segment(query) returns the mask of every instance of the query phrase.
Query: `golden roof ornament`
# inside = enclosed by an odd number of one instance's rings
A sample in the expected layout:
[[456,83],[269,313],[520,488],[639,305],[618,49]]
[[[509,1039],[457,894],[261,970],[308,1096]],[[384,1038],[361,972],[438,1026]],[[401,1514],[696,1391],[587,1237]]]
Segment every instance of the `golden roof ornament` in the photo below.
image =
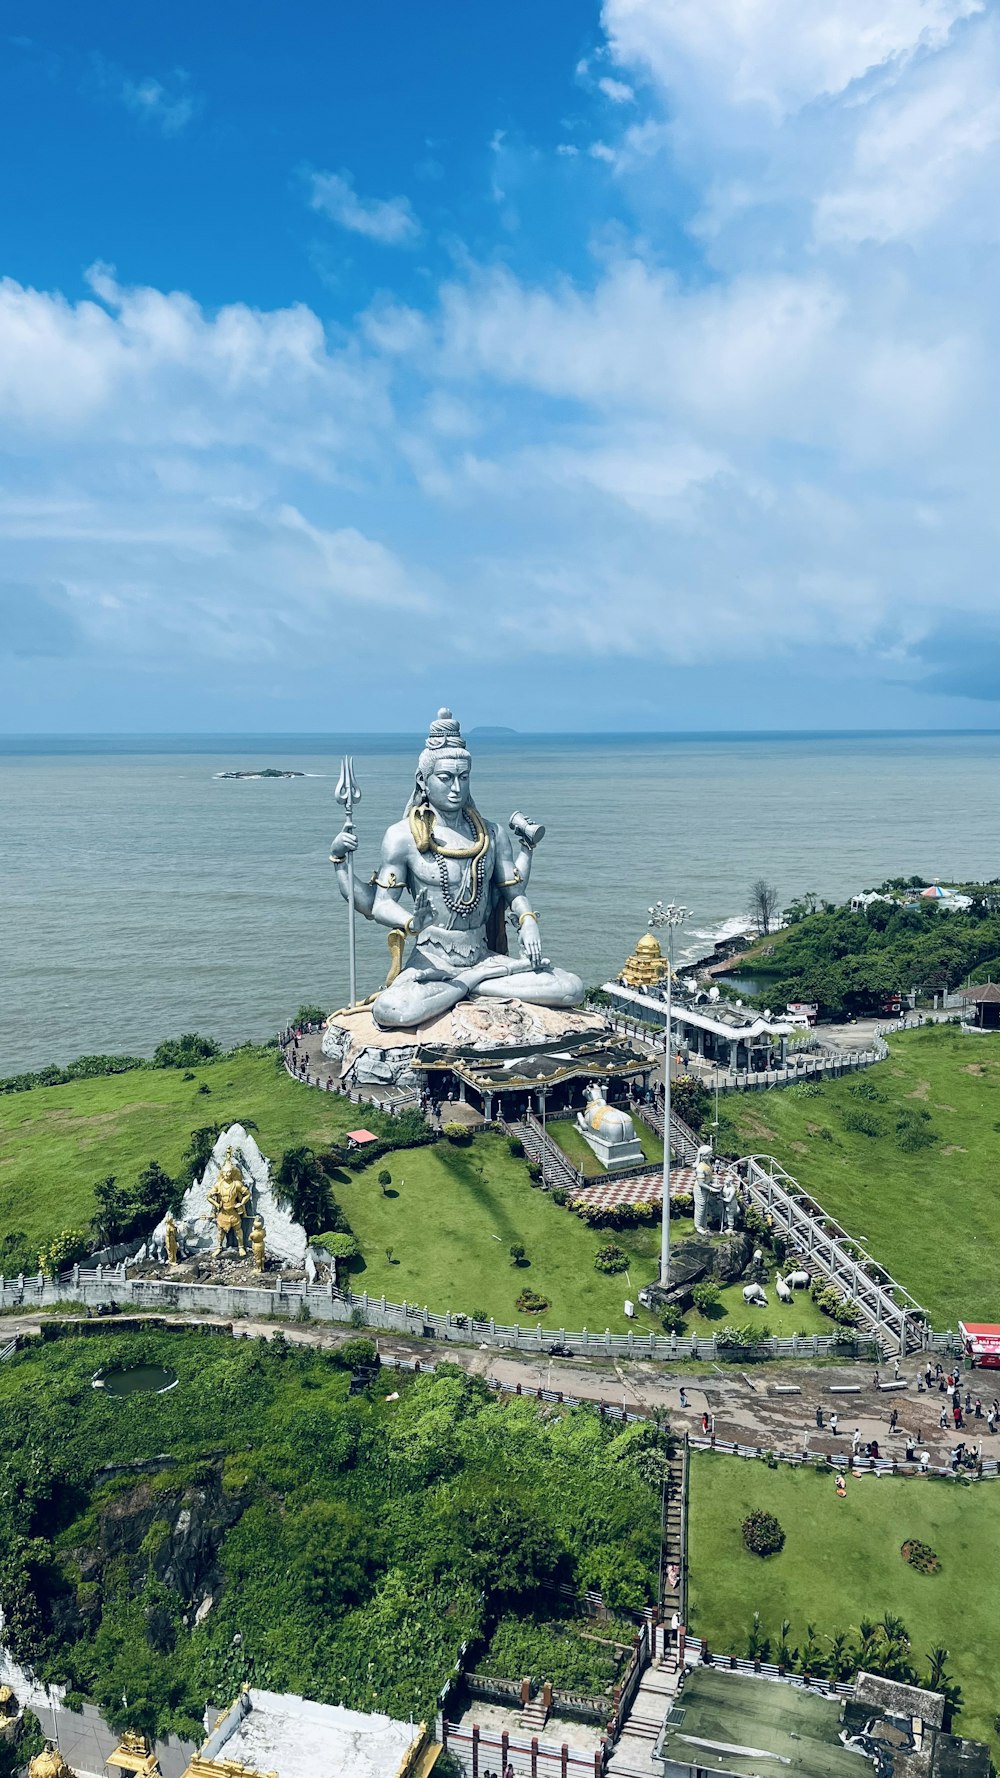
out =
[[28,1769],[29,1778],[76,1778],[76,1775],[68,1765],[59,1751],[52,1742],[47,1742],[45,1749],[31,1760]]

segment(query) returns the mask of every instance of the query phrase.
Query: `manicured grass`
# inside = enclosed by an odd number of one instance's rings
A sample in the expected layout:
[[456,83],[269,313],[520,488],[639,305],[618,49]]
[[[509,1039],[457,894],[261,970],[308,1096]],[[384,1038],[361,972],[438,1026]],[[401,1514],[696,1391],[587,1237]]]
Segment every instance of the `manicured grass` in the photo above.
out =
[[[526,1166],[498,1136],[481,1135],[468,1147],[442,1143],[400,1151],[357,1175],[346,1173],[333,1186],[364,1249],[365,1269],[351,1275],[354,1288],[464,1314],[481,1307],[501,1323],[534,1326],[537,1318],[516,1315],[514,1303],[524,1285],[550,1300],[541,1322],[547,1329],[660,1331],[659,1319],[639,1309],[630,1324],[622,1305],[658,1272],[659,1226],[616,1233],[589,1229],[577,1216],[531,1185]],[[304,1142],[320,1149],[363,1121],[378,1129],[378,1113],[361,1114],[350,1102],[291,1080],[274,1058],[239,1054],[197,1068],[187,1082],[181,1070],[146,1070],[0,1097],[0,1234],[21,1230],[40,1248],[63,1228],[85,1226],[94,1211],[94,1183],[111,1173],[128,1182],[152,1158],[176,1174],[193,1129],[252,1119],[262,1151],[276,1162],[285,1147]],[[787,1308],[773,1300],[766,1311],[747,1311],[738,1285],[723,1292],[723,1315],[709,1321],[692,1311],[685,1331],[709,1334],[725,1320],[766,1322],[775,1333],[832,1331],[832,1325],[801,1292]],[[629,1254],[629,1273],[609,1275],[594,1270],[596,1251],[612,1239]],[[513,1268],[508,1250],[515,1241],[525,1245],[530,1265]],[[376,1181],[383,1164],[392,1171],[394,1196],[384,1197]],[[677,1221],[673,1238],[682,1239],[693,1230],[690,1218]]]
[[292,1080],[274,1056],[237,1054],[196,1068],[193,1080],[184,1081],[183,1070],[146,1070],[0,1096],[0,1235],[19,1229],[40,1245],[66,1227],[85,1226],[94,1209],[93,1184],[110,1173],[128,1182],[153,1157],[174,1175],[195,1128],[251,1119],[258,1125],[257,1138],[264,1153],[276,1161],[285,1147],[302,1142],[322,1147],[358,1125],[358,1107]]
[[[609,1178],[609,1173],[577,1128],[575,1119],[559,1119],[548,1122],[547,1130],[570,1161],[586,1177]],[[634,1120],[636,1136],[646,1159],[653,1165],[663,1165],[663,1143],[643,1121],[636,1116]]]
[[[467,1146],[453,1146],[447,1141],[387,1157],[394,1196],[384,1197],[376,1178],[382,1164],[335,1182],[335,1192],[362,1246],[366,1267],[351,1274],[352,1289],[465,1314],[480,1307],[501,1323],[534,1326],[538,1318],[516,1314],[514,1303],[525,1286],[548,1298],[551,1306],[541,1317],[545,1329],[660,1331],[659,1319],[638,1307],[631,1324],[623,1313],[626,1296],[635,1301],[639,1288],[657,1274],[660,1238],[659,1225],[621,1231],[592,1230],[544,1191],[530,1187],[523,1162],[511,1156],[503,1139],[482,1133]],[[834,1331],[833,1325],[802,1292],[786,1307],[772,1295],[767,1310],[748,1311],[740,1284],[724,1288],[718,1318],[707,1319],[694,1311],[687,1316],[685,1332],[698,1335],[718,1329],[726,1320],[767,1323],[775,1333]],[[597,1250],[612,1241],[630,1255],[628,1273],[606,1275],[593,1268]],[[524,1244],[529,1264],[513,1267],[508,1250],[515,1241]],[[693,1224],[686,1218],[675,1227],[675,1240],[691,1235]]]
[[[807,1623],[814,1623],[822,1637],[857,1629],[861,1618],[877,1621],[888,1611],[901,1617],[910,1635],[914,1667],[925,1673],[928,1651],[940,1646],[949,1649],[949,1669],[965,1695],[956,1731],[1000,1746],[994,1725],[997,1709],[996,1675],[1000,1668],[1000,1629],[990,1582],[1000,1563],[1000,1486],[990,1483],[967,1486],[936,1479],[876,1477],[849,1480],[846,1500],[836,1499],[833,1475],[695,1452],[692,1457],[689,1510],[690,1628],[718,1651],[744,1654],[755,1609],[776,1646],[781,1619],[792,1620],[791,1644],[804,1642]],[[746,1551],[741,1536],[742,1521],[755,1506],[775,1512],[787,1536],[781,1553],[762,1560]],[[901,1543],[914,1537],[929,1543],[941,1560],[939,1573],[924,1576],[908,1566],[900,1555]]]
[[[761,1151],[774,1154],[794,1177],[918,1298],[938,1328],[955,1328],[958,1320],[1000,1320],[1000,1222],[996,1182],[1000,1173],[1000,1035],[964,1036],[952,1027],[936,1026],[898,1035],[891,1042],[889,1060],[857,1075],[822,1084],[816,1092],[801,1086],[759,1094],[726,1096],[725,1121],[733,1132],[726,1144],[743,1153]],[[938,1138],[932,1145],[910,1154],[900,1147],[895,1125],[900,1114],[927,1112],[923,1127]],[[879,1134],[872,1136],[845,1127],[845,1113],[869,1113]],[[867,1082],[880,1095],[869,1102],[855,1090]]]

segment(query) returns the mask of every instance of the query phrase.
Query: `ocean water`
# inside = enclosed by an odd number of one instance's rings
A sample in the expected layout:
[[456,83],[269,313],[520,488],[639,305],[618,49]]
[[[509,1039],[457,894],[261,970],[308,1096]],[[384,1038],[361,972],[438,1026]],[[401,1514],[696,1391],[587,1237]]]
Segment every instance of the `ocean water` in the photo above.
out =
[[[198,1029],[227,1042],[270,1034],[305,1000],[336,1007],[347,1000],[346,915],[327,856],[342,813],[333,797],[341,752],[351,746],[363,797],[356,813],[362,873],[376,868],[383,829],[401,815],[414,777],[418,739],[250,736],[237,738],[0,740],[0,1074],[105,1049],[148,1053],[160,1037]],[[646,925],[648,905],[660,896],[692,909],[677,954],[703,952],[716,934],[740,924],[751,882],[763,874],[778,886],[783,902],[810,889],[839,899],[894,874],[1000,877],[1000,734],[474,738],[474,795],[482,812],[504,822],[515,808],[546,825],[530,886],[548,956],[595,983],[617,970]],[[383,932],[359,920],[359,989],[371,993],[383,979],[389,960]],[[223,781],[217,772],[286,766],[307,776],[282,781]]]

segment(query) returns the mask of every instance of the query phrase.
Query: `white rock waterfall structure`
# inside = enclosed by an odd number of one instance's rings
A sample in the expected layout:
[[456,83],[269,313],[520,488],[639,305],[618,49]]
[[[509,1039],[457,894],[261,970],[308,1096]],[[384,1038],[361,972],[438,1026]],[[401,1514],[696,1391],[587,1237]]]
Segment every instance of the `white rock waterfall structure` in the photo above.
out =
[[[203,1176],[188,1188],[177,1223],[180,1258],[209,1255],[214,1251],[216,1237],[216,1219],[209,1195],[230,1152],[240,1168],[250,1193],[250,1201],[244,1221],[247,1235],[254,1216],[260,1215],[264,1223],[267,1255],[289,1265],[304,1265],[308,1242],[305,1230],[294,1219],[289,1209],[278,1202],[272,1186],[269,1160],[263,1156],[253,1136],[241,1124],[235,1124],[219,1134]],[[165,1217],[153,1233],[150,1243],[153,1251],[165,1255]]]

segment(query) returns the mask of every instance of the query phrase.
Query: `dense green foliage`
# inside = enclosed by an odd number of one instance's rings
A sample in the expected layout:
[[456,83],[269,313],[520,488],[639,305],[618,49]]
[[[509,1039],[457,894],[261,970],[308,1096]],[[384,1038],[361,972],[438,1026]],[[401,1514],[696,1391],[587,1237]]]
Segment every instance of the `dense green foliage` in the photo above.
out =
[[[834,1474],[808,1466],[766,1465],[706,1452],[692,1454],[689,1506],[689,1621],[692,1632],[708,1640],[712,1650],[774,1661],[798,1672],[849,1678],[860,1667],[943,1689],[958,1711],[957,1732],[992,1742],[994,1761],[1000,1748],[996,1717],[996,1674],[1000,1667],[1000,1636],[992,1590],[982,1579],[1000,1563],[1000,1491],[993,1483],[971,1486],[949,1480],[895,1477],[848,1479],[846,1499],[837,1499]],[[741,1522],[756,1507],[775,1513],[785,1530],[784,1547],[764,1562],[745,1548]],[[901,1534],[930,1545],[941,1556],[941,1578],[916,1570],[901,1559]]]
[[[451,1367],[398,1382],[399,1400],[380,1389],[350,1397],[348,1372],[371,1362],[370,1341],[328,1355],[284,1342],[144,1330],[49,1340],[0,1366],[0,1601],[12,1654],[99,1704],[119,1724],[125,1692],[131,1725],[194,1734],[207,1698],[226,1704],[244,1681],[406,1716],[426,1717],[465,1637],[489,1635],[495,1619],[533,1609],[539,1582],[602,1588],[615,1608],[640,1608],[653,1598],[659,1542],[659,1462],[665,1437],[653,1428],[613,1428],[588,1409],[543,1414],[529,1399],[494,1399],[482,1383]],[[167,1364],[181,1380],[170,1394],[114,1398],[89,1386],[94,1371],[134,1363]],[[195,1628],[193,1611],[209,1596],[215,1603]]]
[[585,1619],[577,1621],[538,1615],[527,1617],[505,1615],[499,1622],[486,1650],[475,1662],[476,1671],[486,1675],[517,1680],[527,1676],[542,1684],[547,1680],[557,1688],[590,1696],[609,1695],[624,1655],[613,1646],[616,1641],[627,1647],[635,1633],[631,1624]]
[[766,984],[756,998],[762,1006],[797,1000],[818,1003],[822,1017],[858,1014],[876,1009],[885,995],[915,989],[924,996],[959,986],[969,973],[995,962],[995,973],[1000,974],[1000,895],[982,890],[969,910],[945,911],[932,899],[910,907],[896,902],[873,902],[864,913],[852,913],[849,907],[829,907],[806,914],[753,950],[740,966],[766,975]]
[[[853,1235],[863,1238],[866,1250],[919,1300],[938,1329],[955,1328],[958,1320],[1000,1320],[1000,1274],[996,1262],[996,1179],[1000,1158],[1000,1034],[964,1035],[950,1026],[929,1026],[893,1037],[888,1060],[865,1071],[864,1075],[762,1094],[726,1096],[719,1149],[730,1154],[772,1153],[813,1197]],[[878,1123],[875,1136],[858,1131],[854,1115],[860,1104]]]

